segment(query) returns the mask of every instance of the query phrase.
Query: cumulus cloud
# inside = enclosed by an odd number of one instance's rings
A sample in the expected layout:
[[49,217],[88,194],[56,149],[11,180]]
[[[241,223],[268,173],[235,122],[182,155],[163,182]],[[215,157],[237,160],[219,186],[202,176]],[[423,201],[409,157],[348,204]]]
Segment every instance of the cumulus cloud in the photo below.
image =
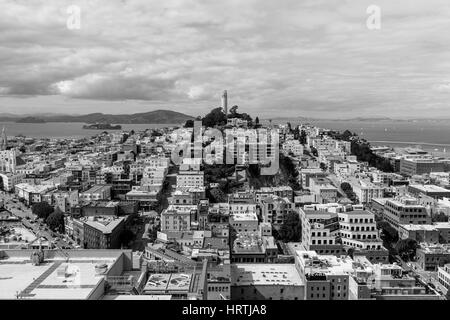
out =
[[[438,113],[448,113],[444,96],[435,92],[449,92],[447,77],[450,70],[450,63],[446,57],[450,48],[448,38],[450,3],[446,0],[380,0],[376,2],[382,11],[381,30],[372,31],[366,28],[367,8],[374,1],[310,0],[226,0],[169,0],[165,1],[149,0],[120,1],[56,0],[44,1],[0,0],[0,95],[4,111],[30,110],[31,105],[39,106],[44,112],[87,112],[95,108],[101,112],[146,111],[150,109],[169,108],[199,115],[220,104],[220,93],[228,89],[231,104],[238,104],[243,111],[264,116],[340,116],[373,114],[402,115],[408,110],[415,110],[417,115],[426,114],[425,108],[432,108]],[[69,30],[66,25],[68,17],[66,8],[75,4],[81,8],[80,30]]]

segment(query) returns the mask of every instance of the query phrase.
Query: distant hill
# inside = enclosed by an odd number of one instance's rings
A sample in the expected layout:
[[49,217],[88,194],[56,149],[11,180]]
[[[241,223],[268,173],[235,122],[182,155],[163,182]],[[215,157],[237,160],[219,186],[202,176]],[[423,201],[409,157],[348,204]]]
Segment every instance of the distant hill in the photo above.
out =
[[15,121],[18,123],[45,123],[46,121],[41,118],[39,118],[30,116],[28,117],[21,118]]
[[[40,115],[38,118],[46,122],[71,122],[94,123],[128,124],[181,124],[188,120],[193,120],[194,117],[178,112],[167,110],[157,110],[143,113],[113,115],[113,114],[94,113],[83,115]],[[18,121],[24,118],[21,115],[13,116],[9,114],[5,117],[0,116],[0,121]]]
[[276,121],[310,121],[319,120],[314,118],[304,117],[299,116],[297,117],[279,117],[260,119],[263,121],[267,121],[271,120]]

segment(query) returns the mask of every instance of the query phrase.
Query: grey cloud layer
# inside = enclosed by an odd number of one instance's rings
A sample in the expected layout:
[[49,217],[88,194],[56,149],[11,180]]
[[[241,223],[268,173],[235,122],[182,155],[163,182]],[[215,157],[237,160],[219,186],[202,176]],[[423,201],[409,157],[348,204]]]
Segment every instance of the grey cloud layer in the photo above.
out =
[[[67,108],[67,112],[84,112],[98,106],[98,111],[119,112],[125,107],[123,103],[107,105],[103,101],[122,101],[135,112],[165,106],[172,108],[191,108],[194,115],[204,113],[210,106],[216,106],[221,91],[228,88],[233,104],[239,104],[245,111],[270,116],[280,116],[280,110],[287,116],[299,116],[384,114],[400,115],[411,109],[418,115],[425,114],[427,108],[449,116],[447,102],[450,97],[449,54],[450,1],[444,0],[421,0],[375,1],[382,9],[382,30],[371,31],[366,28],[366,9],[374,1],[262,0],[213,0],[55,1],[0,1],[0,111],[29,110],[29,104],[35,104],[47,96],[42,111],[50,112]],[[81,30],[66,29],[67,6],[74,4],[81,8]]]

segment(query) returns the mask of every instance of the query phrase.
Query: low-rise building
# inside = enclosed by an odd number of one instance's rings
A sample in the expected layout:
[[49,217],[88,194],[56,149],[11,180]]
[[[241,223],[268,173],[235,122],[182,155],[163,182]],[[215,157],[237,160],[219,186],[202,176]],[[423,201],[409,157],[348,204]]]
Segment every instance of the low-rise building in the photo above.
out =
[[418,243],[422,242],[431,243],[439,243],[439,230],[433,225],[422,225],[406,224],[404,225],[400,225],[398,231],[400,239],[415,239]]
[[107,200],[111,200],[111,186],[105,185],[96,185],[91,188],[81,193],[80,194],[80,200],[88,202],[92,201]]
[[197,210],[197,205],[169,205],[161,214],[161,231],[187,231],[191,230],[191,222],[196,214]]
[[304,283],[297,270],[293,264],[243,264],[240,263],[232,265],[231,296],[232,300],[304,300]]
[[270,223],[275,226],[280,227],[286,219],[289,213],[295,211],[293,203],[286,198],[282,198],[274,195],[272,195],[261,198],[260,203],[261,214],[263,221]]
[[437,271],[438,267],[441,267],[450,262],[450,245],[438,244],[434,244],[427,245],[429,244],[422,243],[416,251],[417,263],[422,270],[427,271]]
[[262,237],[258,235],[247,234],[238,234],[234,241],[233,246],[231,252],[231,261],[234,263],[270,263],[274,262],[277,258],[278,254],[278,248],[273,237]]
[[232,228],[238,233],[256,234],[258,230],[258,219],[256,213],[238,213],[230,216],[229,221],[230,227]]
[[116,249],[121,247],[121,239],[120,237],[125,227],[125,217],[90,217],[86,218],[82,218],[84,223],[83,242],[85,248],[90,249]]
[[325,178],[314,178],[310,179],[310,188],[311,192],[312,192],[318,196],[322,203],[336,202],[337,198],[337,194],[338,192],[336,187],[331,184],[330,180],[329,180]]
[[438,279],[439,283],[443,285],[447,290],[450,290],[450,264],[445,264],[444,266],[440,267],[438,267]]
[[440,198],[441,199],[445,197],[450,197],[450,190],[439,186],[434,185],[430,185],[410,184],[408,187],[408,192],[416,196],[423,194],[432,197],[436,199]]
[[383,217],[386,221],[390,223],[392,227],[398,230],[400,225],[409,224],[431,224],[431,218],[423,205],[418,204],[418,200],[414,198],[404,197],[399,198],[386,200],[384,206]]
[[302,279],[305,283],[305,300],[349,300],[349,292],[350,274],[353,270],[353,260],[349,257],[343,258],[339,258],[333,255],[318,255],[315,251],[297,250],[295,257],[295,265]]

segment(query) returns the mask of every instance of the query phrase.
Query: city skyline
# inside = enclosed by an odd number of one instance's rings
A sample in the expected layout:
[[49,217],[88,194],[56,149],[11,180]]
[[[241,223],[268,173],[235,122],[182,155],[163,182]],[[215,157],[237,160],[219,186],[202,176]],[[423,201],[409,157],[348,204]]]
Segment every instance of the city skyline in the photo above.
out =
[[[221,93],[227,89],[229,105],[238,105],[242,111],[265,118],[284,117],[349,118],[361,116],[419,117],[450,117],[447,103],[450,93],[449,65],[445,58],[447,52],[450,5],[447,1],[398,1],[392,3],[384,1],[284,1],[280,4],[269,1],[224,2],[182,1],[132,1],[110,2],[98,1],[0,2],[2,27],[0,57],[0,113],[30,114],[45,113],[83,114],[97,112],[116,114],[144,112],[161,109],[180,111],[193,116],[204,115],[212,108],[220,106]],[[371,30],[365,25],[370,15],[367,10],[373,3],[381,9],[381,29]],[[80,28],[68,29],[68,19],[73,18],[73,11],[67,11],[71,4],[80,9]]]

